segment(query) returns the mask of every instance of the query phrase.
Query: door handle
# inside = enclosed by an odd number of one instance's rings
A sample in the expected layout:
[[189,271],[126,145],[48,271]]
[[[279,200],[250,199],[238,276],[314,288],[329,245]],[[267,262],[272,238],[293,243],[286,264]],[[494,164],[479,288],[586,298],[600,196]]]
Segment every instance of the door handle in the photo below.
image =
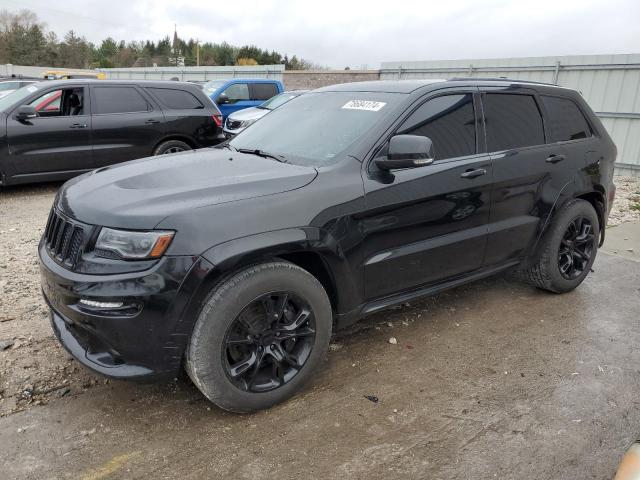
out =
[[145,124],[156,124],[160,123],[160,121],[156,119],[149,119],[145,121]]
[[550,163],[554,164],[564,160],[566,157],[566,155],[562,154],[559,155],[553,154],[544,160],[548,163]]
[[469,170],[468,170],[464,172],[460,175],[462,177],[460,178],[472,179],[486,174],[487,173],[486,169],[482,168],[477,169]]
[[73,124],[71,124],[69,128],[87,128],[87,124],[75,123]]

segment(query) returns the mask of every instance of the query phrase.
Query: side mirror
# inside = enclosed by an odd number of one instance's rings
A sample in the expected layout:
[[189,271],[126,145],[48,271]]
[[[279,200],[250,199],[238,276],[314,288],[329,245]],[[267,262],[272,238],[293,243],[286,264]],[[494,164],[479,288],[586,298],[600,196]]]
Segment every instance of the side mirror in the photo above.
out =
[[229,103],[229,99],[227,95],[225,93],[221,93],[218,97],[216,103],[220,105],[221,104],[225,104]]
[[432,164],[434,160],[433,147],[431,139],[425,136],[409,135],[397,135],[392,137],[389,143],[387,156],[379,158],[375,160],[376,165],[382,170],[386,170],[421,167]]
[[17,110],[15,115],[15,119],[19,121],[23,121],[32,119],[37,117],[36,107],[29,105],[21,105]]

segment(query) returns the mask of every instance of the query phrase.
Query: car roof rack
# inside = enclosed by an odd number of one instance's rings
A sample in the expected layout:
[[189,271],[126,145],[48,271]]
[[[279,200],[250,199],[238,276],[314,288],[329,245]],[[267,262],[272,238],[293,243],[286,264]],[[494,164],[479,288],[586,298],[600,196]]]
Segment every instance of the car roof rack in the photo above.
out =
[[453,77],[448,79],[450,81],[488,81],[490,82],[495,81],[521,83],[537,84],[542,85],[555,86],[559,86],[553,83],[533,81],[531,80],[516,79],[505,77]]

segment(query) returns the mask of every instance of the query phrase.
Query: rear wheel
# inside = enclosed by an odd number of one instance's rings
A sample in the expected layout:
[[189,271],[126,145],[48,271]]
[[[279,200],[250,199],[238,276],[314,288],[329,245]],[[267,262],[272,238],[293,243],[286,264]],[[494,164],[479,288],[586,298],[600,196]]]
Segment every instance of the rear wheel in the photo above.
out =
[[189,145],[184,142],[177,140],[170,140],[165,142],[164,142],[157,146],[152,155],[172,154],[193,149]]
[[303,269],[286,262],[268,262],[241,271],[214,287],[198,316],[186,355],[186,370],[193,382],[209,400],[228,411],[247,412],[267,408],[290,397],[311,379],[327,350],[331,333],[332,317],[330,302],[324,289],[317,279]]
[[590,271],[596,256],[597,252],[600,227],[597,214],[592,205],[584,200],[577,199],[568,203],[557,215],[552,225],[542,240],[535,257],[530,260],[528,266],[519,271],[519,276],[529,283],[537,287],[557,293],[564,293],[572,290],[582,283]]

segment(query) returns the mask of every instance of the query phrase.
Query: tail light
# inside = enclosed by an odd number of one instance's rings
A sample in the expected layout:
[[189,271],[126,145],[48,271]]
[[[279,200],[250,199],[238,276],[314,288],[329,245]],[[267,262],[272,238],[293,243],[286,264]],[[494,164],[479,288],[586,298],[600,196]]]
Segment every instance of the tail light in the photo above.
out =
[[220,114],[214,114],[212,117],[214,121],[218,127],[222,127],[223,119],[222,115]]

